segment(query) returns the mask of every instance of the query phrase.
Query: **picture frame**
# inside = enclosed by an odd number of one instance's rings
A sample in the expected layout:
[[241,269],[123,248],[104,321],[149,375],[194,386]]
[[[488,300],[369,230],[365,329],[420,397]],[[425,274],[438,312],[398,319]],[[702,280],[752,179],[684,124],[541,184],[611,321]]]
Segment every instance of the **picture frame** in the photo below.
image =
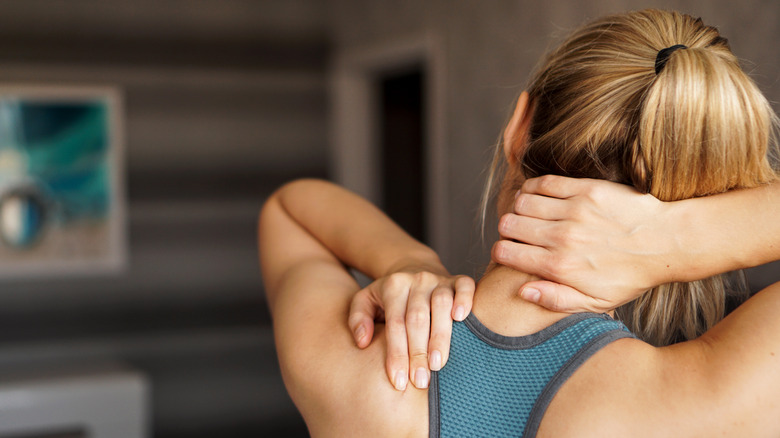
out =
[[123,109],[121,92],[117,87],[101,86],[0,84],[0,278],[103,274],[122,271],[127,259],[126,195],[125,190]]

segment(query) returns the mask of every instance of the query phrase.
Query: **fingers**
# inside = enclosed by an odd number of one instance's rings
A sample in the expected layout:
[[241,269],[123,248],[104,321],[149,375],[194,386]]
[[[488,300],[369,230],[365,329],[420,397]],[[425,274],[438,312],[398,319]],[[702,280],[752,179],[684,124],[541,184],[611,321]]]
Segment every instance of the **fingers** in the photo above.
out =
[[417,388],[427,388],[430,381],[430,369],[439,370],[448,360],[453,318],[463,320],[471,311],[475,287],[474,280],[466,276],[448,277],[425,272],[418,272],[411,275],[407,273],[396,273],[375,282],[355,295],[350,306],[349,326],[359,347],[364,348],[370,343],[374,329],[374,321],[380,313],[384,312],[387,347],[386,371],[391,382],[396,389],[404,391],[410,380]]
[[475,289],[475,281],[470,277],[461,275],[456,277],[454,286],[455,292],[454,304],[452,306],[452,319],[456,321],[462,321],[471,311]]
[[548,281],[541,280],[527,283],[522,287],[519,293],[522,298],[528,301],[536,303],[550,310],[554,311],[571,313],[584,312],[590,312],[601,313],[611,309],[610,305],[604,301],[584,294],[571,287]]
[[448,287],[440,286],[434,290],[431,298],[432,314],[430,344],[429,345],[429,365],[431,370],[437,371],[441,369],[448,359],[452,328],[452,323],[451,314],[453,311],[453,299],[452,290]]
[[583,186],[587,184],[586,179],[571,178],[555,175],[546,175],[526,180],[522,186],[522,192],[532,194],[543,195],[549,197],[565,199],[579,194]]
[[403,390],[407,387],[409,372],[409,353],[407,341],[406,315],[407,307],[407,299],[409,292],[408,287],[401,289],[390,290],[385,292],[385,309],[387,352],[386,367],[389,379],[397,390]]
[[514,212],[519,215],[535,218],[549,220],[559,220],[568,218],[569,214],[569,205],[565,200],[529,193],[519,192],[514,201]]
[[378,304],[371,299],[369,289],[365,288],[355,294],[351,302],[348,323],[350,330],[356,343],[359,348],[366,348],[370,343],[372,339],[374,330],[374,321],[380,309]]
[[409,297],[409,303],[406,315],[406,325],[409,349],[409,356],[410,378],[415,387],[420,388],[427,388],[429,380],[428,357],[428,342],[430,334],[431,324],[431,314],[430,289],[427,291],[413,291]]
[[491,253],[492,260],[498,263],[526,273],[533,274],[545,278],[553,280],[559,280],[558,273],[565,270],[560,261],[555,259],[551,253],[545,248],[537,246],[505,240],[500,240],[493,245]]
[[539,246],[549,246],[550,240],[548,236],[551,234],[550,229],[556,226],[557,222],[551,222],[544,220],[507,213],[501,216],[498,226],[499,235],[506,239],[512,239]]

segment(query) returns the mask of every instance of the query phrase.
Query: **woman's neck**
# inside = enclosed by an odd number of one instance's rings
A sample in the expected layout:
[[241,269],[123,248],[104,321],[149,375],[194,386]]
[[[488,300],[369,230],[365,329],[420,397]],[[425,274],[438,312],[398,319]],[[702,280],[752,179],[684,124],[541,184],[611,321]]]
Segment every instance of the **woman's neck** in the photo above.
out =
[[520,298],[518,292],[521,286],[530,281],[539,280],[537,277],[500,265],[491,264],[477,285],[472,312],[487,328],[499,334],[507,336],[522,336],[535,333],[570,315],[566,313],[554,312]]

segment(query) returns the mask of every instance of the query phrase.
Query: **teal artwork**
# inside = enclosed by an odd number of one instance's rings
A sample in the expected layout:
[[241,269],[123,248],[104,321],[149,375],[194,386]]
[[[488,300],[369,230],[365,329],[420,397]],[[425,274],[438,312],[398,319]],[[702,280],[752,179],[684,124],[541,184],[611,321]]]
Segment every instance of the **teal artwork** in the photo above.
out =
[[39,264],[42,269],[50,268],[54,273],[69,265],[78,266],[82,269],[90,264],[97,265],[117,257],[117,234],[120,210],[117,172],[118,152],[112,125],[117,109],[114,101],[98,96],[71,96],[48,99],[37,96],[17,96],[12,94],[0,95],[0,263],[18,262],[28,266]]
[[45,212],[45,208],[34,196],[20,193],[7,196],[0,203],[0,224],[3,226],[0,229],[0,234],[5,243],[15,248],[24,248],[32,246],[41,234],[43,229],[43,220]]

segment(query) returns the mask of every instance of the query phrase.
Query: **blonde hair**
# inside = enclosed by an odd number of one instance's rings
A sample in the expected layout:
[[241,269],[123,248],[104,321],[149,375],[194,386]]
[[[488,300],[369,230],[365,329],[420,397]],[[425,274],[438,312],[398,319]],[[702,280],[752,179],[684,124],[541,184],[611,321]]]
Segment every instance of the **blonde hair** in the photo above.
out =
[[[700,19],[674,12],[646,10],[601,18],[577,30],[546,57],[528,87],[533,112],[526,146],[519,148],[518,165],[505,174],[504,189],[518,190],[524,179],[547,174],[603,179],[626,184],[666,202],[766,184],[778,178],[767,157],[778,119],[753,81],[742,71],[727,42],[714,27],[704,25]],[[657,346],[696,337],[723,318],[727,289],[722,275],[688,283],[672,283],[653,288],[634,301],[618,309],[618,317],[641,338]],[[483,200],[483,210],[496,189],[503,158],[503,146],[497,145]],[[656,75],[655,62],[659,50],[678,44],[688,47],[672,52],[664,68]]]

